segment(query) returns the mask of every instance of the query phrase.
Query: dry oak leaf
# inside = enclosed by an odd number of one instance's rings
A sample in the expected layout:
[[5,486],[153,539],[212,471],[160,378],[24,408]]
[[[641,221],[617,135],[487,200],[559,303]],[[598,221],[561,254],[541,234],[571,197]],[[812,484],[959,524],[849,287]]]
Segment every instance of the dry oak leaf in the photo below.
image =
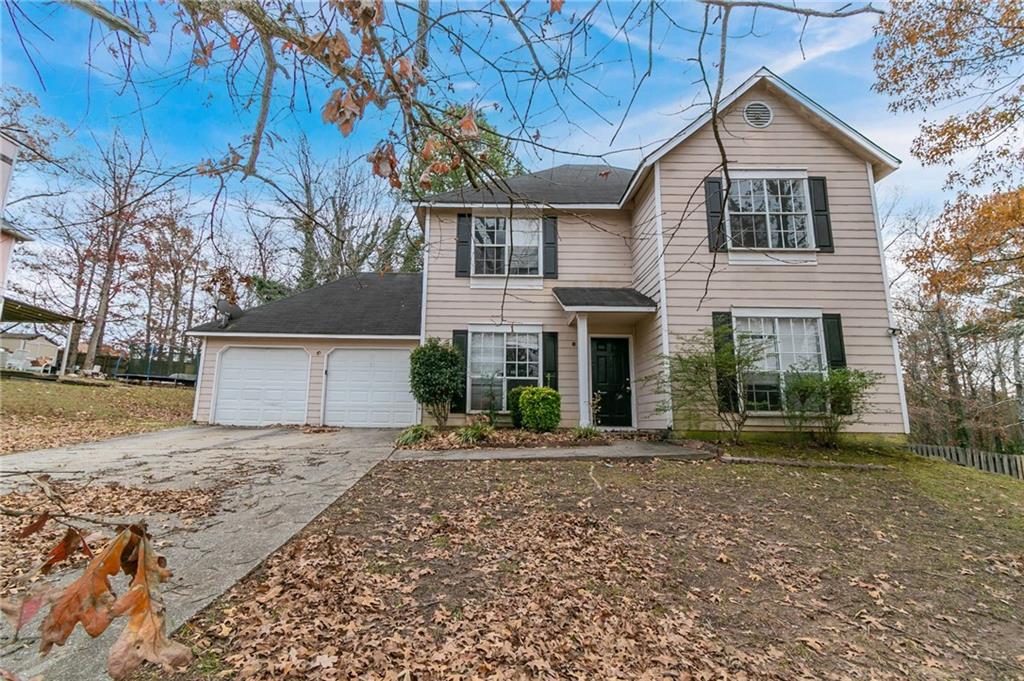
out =
[[471,108],[458,123],[462,138],[468,140],[474,140],[479,138],[480,132],[475,119],[475,114]]
[[130,529],[125,529],[118,534],[86,567],[81,575],[65,589],[55,602],[42,624],[40,651],[44,656],[54,644],[63,645],[79,622],[91,637],[99,636],[112,622],[111,606],[116,601],[108,579],[120,572],[122,554],[125,547],[139,540]]
[[0,610],[14,628],[16,636],[25,625],[51,600],[55,590],[51,585],[44,583],[39,583],[27,592],[12,599],[0,599]]
[[26,538],[42,529],[50,518],[49,511],[45,511],[35,519],[18,534],[18,538]]
[[163,559],[153,550],[147,537],[143,536],[138,540],[135,573],[128,591],[113,604],[112,613],[115,617],[128,614],[130,620],[108,653],[107,672],[114,680],[125,678],[145,660],[156,664],[168,671],[187,665],[191,660],[191,651],[185,646],[167,638],[163,601],[157,589],[158,585],[170,578],[171,573],[164,565]]
[[82,536],[78,530],[69,527],[60,541],[51,549],[44,562],[39,566],[38,570],[44,574],[48,572],[56,564],[70,557],[79,547],[88,552],[88,548]]

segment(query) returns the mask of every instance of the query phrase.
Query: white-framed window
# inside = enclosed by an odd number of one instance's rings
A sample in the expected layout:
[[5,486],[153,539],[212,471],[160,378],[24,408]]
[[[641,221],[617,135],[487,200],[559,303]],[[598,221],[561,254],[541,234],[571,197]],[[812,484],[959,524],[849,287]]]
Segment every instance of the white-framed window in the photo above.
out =
[[753,412],[782,412],[787,372],[824,373],[827,367],[823,331],[820,316],[791,316],[743,315],[733,314],[733,330],[736,344],[748,344],[761,349],[762,357],[755,373],[746,382],[744,398],[747,410]]
[[471,331],[468,335],[468,392],[467,403],[469,411],[507,411],[507,395],[509,390],[518,386],[541,386],[541,334],[537,332],[489,331]]
[[540,218],[473,215],[473,226],[472,272],[474,276],[540,276],[542,271],[542,253],[541,242],[542,222]]
[[813,223],[810,211],[810,198],[807,178],[796,174],[789,176],[771,177],[767,172],[763,178],[738,173],[738,177],[732,177],[726,204],[726,227],[730,248],[751,249],[814,249]]

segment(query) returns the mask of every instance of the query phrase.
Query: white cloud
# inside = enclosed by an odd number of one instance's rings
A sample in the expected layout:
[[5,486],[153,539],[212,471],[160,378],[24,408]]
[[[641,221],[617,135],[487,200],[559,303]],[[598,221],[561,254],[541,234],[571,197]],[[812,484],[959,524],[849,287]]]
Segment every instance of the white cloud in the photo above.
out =
[[[791,49],[770,59],[768,65],[771,70],[780,75],[784,75],[822,57],[842,52],[870,41],[874,38],[873,29],[876,19],[873,15],[864,14],[840,20],[821,20],[809,25],[803,36],[803,49],[797,44]],[[797,26],[794,43],[800,38],[799,30]]]

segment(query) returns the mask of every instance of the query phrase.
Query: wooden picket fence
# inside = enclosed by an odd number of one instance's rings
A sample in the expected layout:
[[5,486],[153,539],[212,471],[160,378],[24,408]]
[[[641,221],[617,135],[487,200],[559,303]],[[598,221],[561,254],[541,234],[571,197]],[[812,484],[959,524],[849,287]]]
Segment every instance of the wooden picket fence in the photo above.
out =
[[919,444],[912,444],[908,446],[914,453],[931,458],[940,458],[959,465],[972,467],[987,472],[1008,475],[1024,482],[1024,455],[1010,455],[969,448],[954,446]]

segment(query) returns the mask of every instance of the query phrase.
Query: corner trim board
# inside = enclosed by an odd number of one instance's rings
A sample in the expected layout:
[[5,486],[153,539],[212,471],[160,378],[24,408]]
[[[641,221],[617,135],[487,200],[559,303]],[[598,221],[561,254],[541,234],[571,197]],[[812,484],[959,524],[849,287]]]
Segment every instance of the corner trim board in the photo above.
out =
[[[663,213],[661,189],[661,168],[660,161],[656,161],[654,165],[655,180],[654,184],[655,200],[656,233],[657,237],[660,310],[659,316],[660,336],[663,360],[661,370],[667,379],[668,370],[667,363],[670,354],[667,288],[667,278],[665,262],[665,249],[663,225]],[[669,429],[673,428],[673,411],[670,407],[665,413],[665,427]],[[638,415],[634,421],[639,424]]]
[[[882,234],[875,188],[875,181],[873,168],[870,162],[865,162],[871,202],[872,212],[881,267],[888,323],[892,329],[895,325],[890,289],[890,284],[885,257]],[[898,341],[895,335],[890,335],[894,360],[904,434],[910,435],[909,412],[906,396],[902,363]]]

